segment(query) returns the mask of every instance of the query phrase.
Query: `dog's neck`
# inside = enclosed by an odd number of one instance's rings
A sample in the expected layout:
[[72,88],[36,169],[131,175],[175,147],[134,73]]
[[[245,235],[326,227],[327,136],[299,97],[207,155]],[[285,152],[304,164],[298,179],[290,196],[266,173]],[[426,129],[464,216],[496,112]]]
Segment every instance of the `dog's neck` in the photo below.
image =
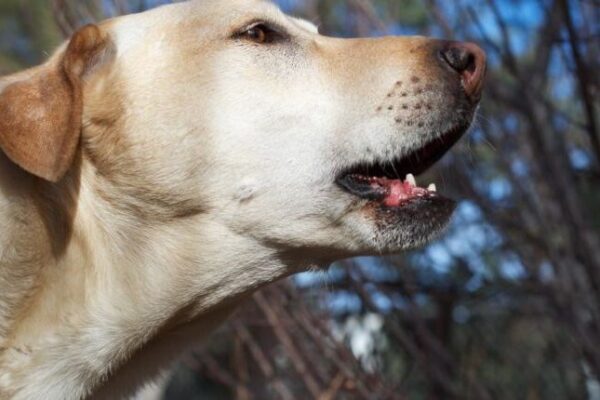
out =
[[123,213],[112,206],[100,192],[95,171],[84,162],[58,185],[50,185],[28,176],[2,158],[0,162],[0,217],[9,224],[2,230],[0,260],[0,359],[0,397],[30,398],[29,394],[45,392],[51,398],[62,398],[66,392],[72,399],[86,396],[135,353],[160,335],[195,325],[194,336],[201,330],[205,334],[229,312],[236,301],[257,288],[290,272],[293,266],[288,265],[271,250],[232,232],[203,213],[192,213],[184,218],[158,222]]

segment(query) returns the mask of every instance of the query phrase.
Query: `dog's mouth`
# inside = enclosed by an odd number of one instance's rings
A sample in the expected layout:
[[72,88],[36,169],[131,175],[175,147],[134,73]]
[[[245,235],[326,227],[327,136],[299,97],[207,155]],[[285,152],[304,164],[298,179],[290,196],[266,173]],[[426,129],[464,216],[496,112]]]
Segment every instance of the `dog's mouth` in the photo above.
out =
[[336,179],[337,184],[346,191],[364,200],[375,201],[389,208],[399,208],[418,199],[433,198],[442,198],[438,192],[435,184],[431,184],[427,187],[419,187],[415,177],[426,171],[444,156],[464,134],[468,129],[469,125],[461,125],[451,130],[407,155],[387,162],[367,163],[361,163],[346,170]]

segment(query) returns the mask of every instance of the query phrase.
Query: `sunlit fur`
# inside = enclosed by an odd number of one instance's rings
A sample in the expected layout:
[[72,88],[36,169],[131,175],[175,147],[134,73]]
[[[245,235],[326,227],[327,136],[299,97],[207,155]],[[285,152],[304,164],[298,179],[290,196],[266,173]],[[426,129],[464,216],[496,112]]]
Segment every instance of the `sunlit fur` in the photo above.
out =
[[[438,42],[418,37],[347,40],[322,37],[310,23],[286,17],[273,4],[252,0],[204,0],[170,5],[145,13],[115,19],[98,25],[113,47],[108,57],[84,77],[82,139],[70,170],[59,183],[45,182],[24,172],[0,154],[0,399],[20,400],[126,397],[167,368],[182,352],[197,344],[227,317],[237,304],[259,287],[296,272],[355,255],[397,252],[420,244],[441,230],[450,216],[415,212],[396,219],[374,211],[365,202],[342,191],[334,182],[338,173],[355,163],[391,159],[414,150],[472,116],[457,98],[458,79],[452,78],[432,55]],[[262,45],[233,36],[255,18],[276,22],[290,32],[286,42]],[[25,73],[0,80],[0,89],[29,77]],[[65,46],[52,58],[60,58]]]

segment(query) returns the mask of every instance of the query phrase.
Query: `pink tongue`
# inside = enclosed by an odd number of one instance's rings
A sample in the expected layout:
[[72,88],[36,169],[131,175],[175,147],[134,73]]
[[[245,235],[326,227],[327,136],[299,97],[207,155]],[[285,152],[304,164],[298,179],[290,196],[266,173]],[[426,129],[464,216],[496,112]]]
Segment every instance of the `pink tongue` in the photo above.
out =
[[377,186],[384,186],[387,190],[387,194],[384,200],[384,204],[389,207],[397,207],[409,200],[416,197],[423,197],[429,193],[427,189],[413,186],[407,181],[381,179],[378,181]]

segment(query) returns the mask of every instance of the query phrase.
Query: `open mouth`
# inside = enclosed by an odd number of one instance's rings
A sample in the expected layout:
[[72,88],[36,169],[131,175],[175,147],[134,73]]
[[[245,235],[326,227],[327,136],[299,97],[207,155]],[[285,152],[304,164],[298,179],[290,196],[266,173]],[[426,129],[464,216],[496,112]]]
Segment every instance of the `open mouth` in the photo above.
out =
[[460,126],[451,130],[407,155],[387,162],[369,163],[362,163],[344,171],[337,179],[337,184],[349,193],[366,200],[377,201],[390,208],[400,207],[417,199],[442,197],[438,194],[436,184],[430,184],[427,188],[418,186],[415,176],[425,172],[445,155],[451,149],[467,130],[469,126]]

